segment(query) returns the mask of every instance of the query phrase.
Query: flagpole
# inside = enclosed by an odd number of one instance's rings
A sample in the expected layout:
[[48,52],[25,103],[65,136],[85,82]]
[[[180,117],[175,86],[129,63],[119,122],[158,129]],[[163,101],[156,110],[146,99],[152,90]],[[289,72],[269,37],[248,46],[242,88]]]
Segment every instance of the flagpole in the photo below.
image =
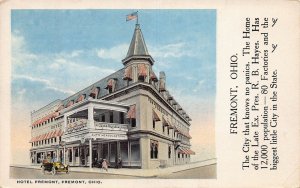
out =
[[138,11],[136,12],[137,14],[137,18],[136,25],[138,25]]

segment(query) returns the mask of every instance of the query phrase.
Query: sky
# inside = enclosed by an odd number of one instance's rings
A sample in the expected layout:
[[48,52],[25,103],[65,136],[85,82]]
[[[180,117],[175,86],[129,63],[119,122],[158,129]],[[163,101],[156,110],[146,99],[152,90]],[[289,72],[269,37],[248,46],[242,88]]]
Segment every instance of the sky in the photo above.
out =
[[[63,99],[90,85],[123,67],[121,60],[125,58],[134,31],[135,21],[126,22],[126,15],[136,10],[108,10],[101,9],[97,10],[13,10],[11,14],[12,67],[11,91],[12,99],[12,153],[21,151],[29,153],[30,127],[30,112],[38,109],[57,99]],[[203,159],[214,156],[214,118],[216,87],[216,10],[138,10],[139,21],[149,53],[155,61],[153,69],[157,76],[160,70],[166,72],[167,88],[170,92],[192,119],[191,125],[192,147],[197,154],[194,158]],[[21,163],[20,159],[17,157],[13,159],[13,163]],[[15,130],[23,132],[23,136],[17,135]],[[25,144],[17,144],[24,141]]]

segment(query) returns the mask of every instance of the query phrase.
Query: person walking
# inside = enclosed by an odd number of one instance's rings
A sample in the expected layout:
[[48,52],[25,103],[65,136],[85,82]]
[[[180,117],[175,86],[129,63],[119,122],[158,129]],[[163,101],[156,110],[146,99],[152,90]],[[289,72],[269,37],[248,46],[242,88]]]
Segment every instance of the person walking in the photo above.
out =
[[106,159],[103,159],[102,165],[102,169],[108,171],[108,164]]

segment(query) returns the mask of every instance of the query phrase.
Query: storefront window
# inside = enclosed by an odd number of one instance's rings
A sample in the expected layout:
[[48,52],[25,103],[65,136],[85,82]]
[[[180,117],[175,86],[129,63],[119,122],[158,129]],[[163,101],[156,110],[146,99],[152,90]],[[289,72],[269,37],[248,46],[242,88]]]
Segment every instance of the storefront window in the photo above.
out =
[[128,142],[121,142],[120,145],[120,149],[121,157],[122,161],[128,161]]
[[114,163],[116,160],[117,144],[116,142],[112,142],[114,143],[110,143],[110,158],[109,162],[112,163]]
[[134,142],[136,143],[131,143],[131,161],[140,161],[140,146],[138,142]]

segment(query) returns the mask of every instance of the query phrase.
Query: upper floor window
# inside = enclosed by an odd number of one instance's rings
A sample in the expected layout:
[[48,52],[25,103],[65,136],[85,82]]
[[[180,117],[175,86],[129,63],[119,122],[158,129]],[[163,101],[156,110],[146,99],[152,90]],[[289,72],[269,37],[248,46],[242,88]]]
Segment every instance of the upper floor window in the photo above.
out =
[[168,158],[171,158],[171,146],[168,146]]
[[110,123],[113,123],[113,112],[110,112]]
[[147,77],[148,72],[147,68],[145,64],[138,64],[138,80],[144,82],[146,77]]
[[109,90],[108,91],[108,93],[111,93],[115,91],[116,85],[116,80],[112,78],[107,81],[107,85],[105,89]]
[[124,124],[124,113],[122,112],[119,113],[120,119],[120,124]]
[[130,120],[129,121],[132,127],[136,127],[136,105],[132,105],[127,113],[127,114],[126,118]]

